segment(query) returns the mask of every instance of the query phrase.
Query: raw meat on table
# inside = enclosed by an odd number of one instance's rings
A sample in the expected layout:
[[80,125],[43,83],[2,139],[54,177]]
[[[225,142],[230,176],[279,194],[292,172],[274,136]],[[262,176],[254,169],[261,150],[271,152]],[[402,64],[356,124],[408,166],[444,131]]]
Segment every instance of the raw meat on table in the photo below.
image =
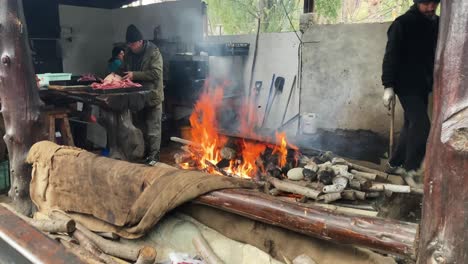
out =
[[101,82],[103,83],[98,83],[96,82],[91,84],[92,89],[110,89],[125,88],[140,87],[143,85],[136,83],[135,83],[128,79],[124,79],[120,76],[116,74],[112,73],[111,73]]
[[95,82],[99,80],[100,82],[101,80],[101,79],[92,74],[85,74],[83,75],[76,81],[81,82],[88,82],[92,81]]

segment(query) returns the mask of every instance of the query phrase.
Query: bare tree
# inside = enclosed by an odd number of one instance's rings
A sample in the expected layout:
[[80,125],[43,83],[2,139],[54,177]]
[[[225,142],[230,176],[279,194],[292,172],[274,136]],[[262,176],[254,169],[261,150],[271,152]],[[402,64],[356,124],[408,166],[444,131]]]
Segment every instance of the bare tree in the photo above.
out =
[[0,96],[2,104],[2,112],[5,123],[6,133],[4,137],[8,149],[10,162],[12,185],[9,194],[13,199],[15,207],[23,214],[27,214],[31,212],[32,205],[29,194],[29,186],[31,178],[31,167],[25,163],[26,156],[33,143],[46,138],[46,131],[42,124],[40,109],[42,104],[37,87],[31,57],[26,25],[23,12],[22,0],[0,0],[0,55],[1,59],[0,70]]

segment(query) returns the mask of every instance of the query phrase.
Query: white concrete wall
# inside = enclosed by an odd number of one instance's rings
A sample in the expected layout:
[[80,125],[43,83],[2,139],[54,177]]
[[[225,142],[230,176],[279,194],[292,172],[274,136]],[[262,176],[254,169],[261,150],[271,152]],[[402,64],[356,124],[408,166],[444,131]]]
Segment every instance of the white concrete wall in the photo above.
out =
[[[60,19],[60,25],[62,29],[62,37],[61,41],[64,71],[76,74],[95,73],[103,75],[106,71],[107,65],[107,61],[111,56],[111,52],[113,40],[112,16],[109,10],[101,9],[78,7],[59,5]],[[70,37],[71,41],[66,40]]]
[[[110,57],[113,43],[125,42],[126,27],[130,24],[135,24],[142,32],[145,39],[153,39],[153,31],[156,26],[161,25],[161,38],[172,40],[177,39],[188,44],[202,41],[203,35],[203,27],[202,6],[200,0],[181,0],[155,4],[139,7],[109,10],[60,5],[60,23],[62,30],[62,48],[64,68],[64,72],[70,72],[74,74],[95,73],[102,75],[106,74],[107,62]],[[72,41],[66,41],[67,37],[71,37]],[[73,32],[67,32],[71,28]]]
[[[273,74],[284,77],[285,83],[282,93],[277,96],[272,106],[270,114],[265,124],[265,128],[274,129],[278,128],[281,124],[281,120],[286,107],[287,100],[292,87],[294,76],[298,74],[298,51],[299,41],[294,33],[289,32],[287,33],[269,33],[261,34],[259,38],[257,60],[254,73],[253,84],[257,81],[262,81],[263,85],[258,100],[257,114],[261,123],[264,115],[270,89]],[[238,78],[242,80],[246,96],[248,93],[255,43],[255,35],[240,35],[238,36],[213,36],[208,38],[207,41],[213,43],[225,43],[229,42],[246,43],[250,43],[250,48],[249,55],[243,60],[238,57],[212,57],[210,60],[210,76],[218,76],[226,75],[226,78],[234,78],[231,76],[242,76]],[[298,105],[299,96],[298,89],[295,89],[287,112],[286,121],[299,112]],[[293,124],[289,127],[295,127],[296,125]]]
[[[390,23],[377,24],[324,25],[314,25],[305,32],[303,39],[305,43],[303,51],[303,77],[301,99],[302,97],[301,112],[317,113],[319,126],[326,129],[345,129],[356,130],[361,129],[373,131],[387,137],[390,119],[382,103],[383,88],[381,84],[382,62],[387,39],[386,32]],[[402,112],[398,104],[396,126],[400,128],[402,121]]]
[[[381,24],[323,25],[314,25],[306,31],[303,37],[302,78],[302,86],[301,91],[293,94],[286,120],[290,118],[299,112],[299,97],[301,101],[301,114],[312,113],[317,114],[317,127],[329,130],[341,129],[354,130],[369,130],[375,132],[384,137],[388,137],[390,118],[381,101],[383,90],[381,83],[382,61],[387,40],[386,33],[390,23]],[[254,73],[254,81],[263,81],[263,86],[259,100],[258,114],[261,120],[264,112],[271,82],[272,74],[283,76],[286,80],[284,90],[273,105],[266,127],[272,129],[279,128],[294,76],[298,70],[298,47],[299,43],[294,33],[271,33],[260,35],[259,46],[256,69]],[[215,57],[210,60],[210,76],[225,75],[229,77],[238,76],[243,80],[247,95],[254,48],[255,35],[242,35],[240,36],[217,36],[208,38],[208,42],[247,42],[251,44],[249,56],[244,60],[235,59],[228,57]],[[397,103],[396,120],[396,132],[400,129],[403,117],[401,107]],[[287,131],[291,136],[296,134],[297,123],[293,123]]]
[[181,0],[166,2],[138,7],[125,8],[112,10],[113,26],[115,34],[114,37],[114,42],[118,42],[125,41],[125,37],[126,29],[129,24],[135,24],[142,32],[145,39],[153,39],[153,32],[155,27],[161,25],[161,34],[160,38],[172,40],[179,37],[182,42],[193,43],[202,41],[203,35],[203,28],[202,5],[200,0]]

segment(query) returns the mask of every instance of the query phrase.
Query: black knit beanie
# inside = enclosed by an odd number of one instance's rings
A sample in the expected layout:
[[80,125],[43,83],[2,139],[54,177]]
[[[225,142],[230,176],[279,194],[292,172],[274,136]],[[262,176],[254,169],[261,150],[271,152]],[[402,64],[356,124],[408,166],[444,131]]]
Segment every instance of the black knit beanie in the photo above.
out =
[[440,3],[440,0],[413,0],[415,4],[425,3],[430,2]]
[[131,43],[136,42],[143,39],[142,33],[141,33],[135,25],[132,24],[128,26],[126,33],[126,41],[127,43]]

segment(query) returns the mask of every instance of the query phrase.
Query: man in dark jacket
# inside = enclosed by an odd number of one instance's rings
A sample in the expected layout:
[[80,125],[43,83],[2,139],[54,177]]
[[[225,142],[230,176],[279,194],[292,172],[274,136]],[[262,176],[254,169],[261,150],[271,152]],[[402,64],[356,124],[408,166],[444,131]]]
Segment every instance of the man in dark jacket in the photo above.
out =
[[399,17],[393,22],[388,31],[388,40],[383,63],[383,70],[382,81],[385,88],[383,97],[384,105],[388,107],[394,102],[396,93],[404,110],[404,125],[401,131],[399,140],[389,162],[389,172],[414,176],[420,167],[425,155],[426,144],[430,129],[430,121],[427,113],[428,109],[428,95],[432,91],[434,63],[437,42],[439,18],[435,13],[440,0],[414,0],[415,4],[403,15]]
[[159,160],[159,155],[161,140],[161,130],[162,104],[164,100],[163,81],[163,60],[159,50],[155,45],[148,41],[144,41],[141,33],[133,24],[127,27],[126,40],[128,48],[123,65],[123,70],[126,71],[124,78],[140,83],[151,90],[150,97],[145,106],[142,112],[144,116],[146,125],[144,133],[147,152],[147,156],[146,161],[148,165],[155,165]]

